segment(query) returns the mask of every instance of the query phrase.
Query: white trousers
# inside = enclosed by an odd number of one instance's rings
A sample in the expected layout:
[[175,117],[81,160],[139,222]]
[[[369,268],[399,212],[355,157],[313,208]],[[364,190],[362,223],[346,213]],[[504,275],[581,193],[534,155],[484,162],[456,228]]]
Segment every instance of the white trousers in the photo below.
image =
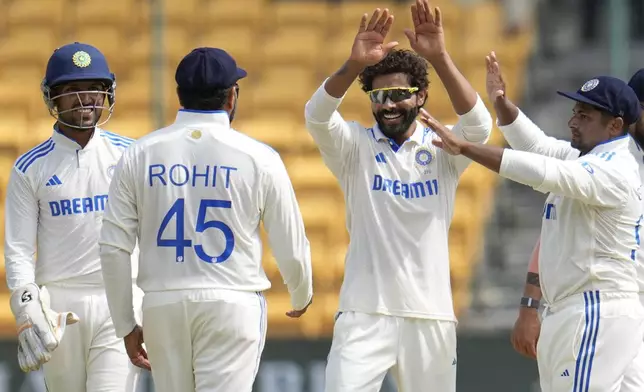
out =
[[644,329],[644,311],[637,295],[628,293],[608,293],[597,291],[591,291],[569,297],[547,308],[544,314],[537,349],[537,358],[542,392],[619,392],[626,371],[640,351]]
[[[135,392],[140,369],[132,365],[126,353],[123,340],[116,337],[106,298],[104,288],[84,288],[47,285],[51,300],[51,308],[56,311],[72,311],[79,316],[81,322],[67,327],[59,347],[53,352],[51,360],[43,366],[45,381],[48,392]],[[135,287],[135,302],[140,310],[141,291]]]
[[264,347],[266,328],[266,302],[262,294],[224,290],[204,290],[145,293],[143,304],[143,328],[147,351],[152,370],[152,376],[156,392],[250,392],[259,367],[260,357]]
[[[628,369],[625,375],[620,392],[640,392],[644,391],[644,341],[643,343],[637,356]],[[640,294],[640,302],[644,307],[644,294]],[[641,338],[644,340],[644,336]]]
[[351,312],[342,312],[335,322],[332,344],[326,369],[325,392],[379,392],[387,372],[391,370],[400,392],[425,392],[429,391],[454,392],[456,388],[456,322],[399,317]]

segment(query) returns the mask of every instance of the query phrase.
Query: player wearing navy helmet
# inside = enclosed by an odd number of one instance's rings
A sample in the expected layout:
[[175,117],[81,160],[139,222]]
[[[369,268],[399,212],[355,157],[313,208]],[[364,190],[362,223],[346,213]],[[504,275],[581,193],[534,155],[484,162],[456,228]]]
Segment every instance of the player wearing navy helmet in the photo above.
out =
[[72,43],[56,49],[49,60],[41,87],[44,100],[51,115],[56,119],[51,137],[18,158],[11,173],[6,196],[6,215],[5,256],[7,285],[11,292],[11,308],[16,318],[19,335],[18,357],[21,369],[26,372],[38,369],[43,365],[48,392],[81,392],[98,391],[131,392],[135,390],[138,371],[130,362],[122,343],[116,336],[107,304],[100,266],[98,239],[109,186],[115,165],[133,140],[98,128],[110,118],[114,105],[115,78],[101,52],[93,46],[79,43]]

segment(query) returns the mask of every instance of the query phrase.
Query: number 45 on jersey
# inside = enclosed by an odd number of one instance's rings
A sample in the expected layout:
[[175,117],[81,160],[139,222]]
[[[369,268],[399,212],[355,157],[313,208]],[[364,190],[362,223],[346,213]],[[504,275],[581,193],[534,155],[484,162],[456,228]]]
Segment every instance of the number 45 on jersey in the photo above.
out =
[[[195,233],[203,233],[209,229],[219,229],[223,234],[226,242],[225,248],[221,254],[216,256],[208,255],[204,250],[201,244],[193,245],[193,240],[185,237],[185,200],[182,198],[178,198],[168,211],[161,222],[157,235],[157,246],[175,248],[177,262],[184,262],[185,248],[193,248],[197,256],[203,261],[207,263],[220,263],[226,261],[233,252],[235,243],[233,233],[229,226],[222,221],[214,220],[206,220],[207,211],[211,208],[222,208],[229,209],[233,207],[231,201],[223,200],[204,199],[200,201],[198,210]],[[172,239],[163,239],[163,234],[173,217],[175,217],[175,228],[176,238]]]

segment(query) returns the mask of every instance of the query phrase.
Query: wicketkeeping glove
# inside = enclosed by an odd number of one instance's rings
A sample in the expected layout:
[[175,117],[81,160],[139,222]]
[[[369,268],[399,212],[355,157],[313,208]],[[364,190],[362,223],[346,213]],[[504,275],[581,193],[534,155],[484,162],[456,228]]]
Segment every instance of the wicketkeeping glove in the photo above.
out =
[[49,294],[45,287],[41,290],[36,284],[31,283],[14,290],[11,296],[10,303],[11,309],[16,319],[19,338],[18,359],[20,368],[25,372],[39,369],[41,365],[51,360],[51,354],[58,346],[64,334],[65,327],[79,321],[78,316],[71,312],[58,313],[50,309],[50,301]]

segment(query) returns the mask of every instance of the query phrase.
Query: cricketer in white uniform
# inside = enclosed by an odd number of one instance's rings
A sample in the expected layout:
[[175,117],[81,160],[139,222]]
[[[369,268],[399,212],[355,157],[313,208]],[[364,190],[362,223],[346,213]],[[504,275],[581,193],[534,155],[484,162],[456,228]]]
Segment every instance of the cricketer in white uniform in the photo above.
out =
[[130,269],[130,254],[138,237],[141,250],[138,283],[145,294],[143,302],[143,329],[156,392],[194,391],[201,392],[250,392],[257,372],[266,334],[266,302],[261,292],[271,287],[261,264],[262,247],[258,227],[263,222],[280,271],[290,292],[293,309],[287,316],[298,317],[304,313],[312,298],[310,249],[297,201],[283,162],[275,151],[231,128],[239,92],[238,80],[247,75],[224,50],[212,48],[197,48],[181,61],[176,72],[177,91],[182,108],[178,113],[174,124],[141,138],[126,151],[115,172],[100,240],[101,259],[110,308],[118,336],[140,335],[131,302],[131,287],[123,283]]
[[[456,323],[451,294],[448,243],[448,234],[459,176],[471,162],[468,158],[449,156],[431,145],[432,131],[415,120],[427,97],[427,63],[424,57],[429,60],[445,85],[459,118],[452,132],[473,141],[483,143],[488,139],[492,126],[492,119],[479,96],[459,72],[444,51],[440,23],[423,22],[440,33],[433,36],[436,51],[426,50],[430,37],[413,37],[412,45],[419,54],[410,51],[384,50],[377,43],[384,40],[393,17],[387,11],[375,12],[370,22],[364,16],[349,60],[339,71],[324,82],[305,106],[306,126],[318,146],[325,163],[337,178],[345,195],[347,228],[350,236],[340,300],[326,372],[326,392],[378,391],[387,372],[391,370],[400,391],[425,392],[430,384],[434,390],[454,391],[456,387]],[[337,110],[345,93],[357,76],[371,101],[376,124],[369,128],[344,120]],[[415,4],[413,12],[422,12]]]
[[[639,352],[644,325],[644,310],[638,301],[635,256],[638,249],[641,218],[641,183],[636,162],[629,150],[631,139],[625,132],[640,116],[639,102],[632,89],[619,79],[601,76],[588,81],[575,93],[559,93],[577,102],[569,123],[572,135],[571,143],[548,137],[505,97],[503,85],[497,92],[493,87],[490,99],[494,102],[500,128],[514,150],[488,147],[484,150],[477,145],[448,138],[448,134],[441,130],[442,145],[454,153],[461,153],[512,180],[549,194],[544,207],[539,253],[539,276],[542,298],[546,304],[536,351],[542,392],[583,391],[606,392],[619,391],[625,371]],[[534,309],[534,318],[541,298],[522,298],[522,306]]]
[[[56,49],[49,60],[42,86],[45,101],[56,122],[51,137],[18,158],[11,173],[6,196],[5,262],[8,288],[12,291],[11,306],[19,326],[19,361],[23,371],[37,370],[44,362],[45,381],[49,392],[78,392],[95,391],[134,392],[139,371],[130,363],[121,340],[116,336],[107,303],[100,267],[98,238],[114,167],[132,140],[96,127],[106,122],[113,111],[115,80],[104,57],[96,48],[86,44],[74,43]],[[130,271],[123,284],[132,286],[134,271]],[[65,327],[65,321],[78,324]],[[98,123],[103,112],[105,120]]]
[[[620,392],[637,392],[644,391],[644,344],[642,349],[626,373],[624,379]],[[632,137],[631,148],[631,152],[639,164],[640,176],[642,183],[644,183],[644,116],[641,116],[639,121],[630,128],[630,132]],[[637,95],[642,107],[644,107],[644,69],[640,69],[633,75],[628,84],[634,91]],[[638,282],[640,294],[640,301],[644,306],[644,248],[641,247],[637,254],[637,260]]]

